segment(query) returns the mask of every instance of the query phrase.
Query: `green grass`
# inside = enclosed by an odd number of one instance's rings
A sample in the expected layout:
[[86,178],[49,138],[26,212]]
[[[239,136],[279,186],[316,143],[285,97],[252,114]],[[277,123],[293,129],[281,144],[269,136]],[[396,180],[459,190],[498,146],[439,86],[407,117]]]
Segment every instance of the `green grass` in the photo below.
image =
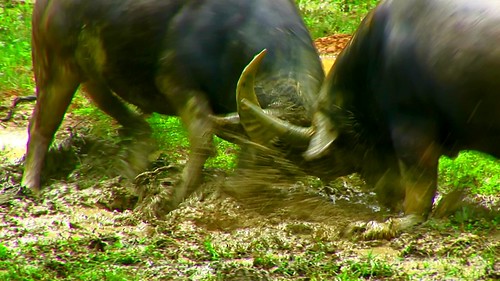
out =
[[254,253],[253,262],[253,266],[267,270],[271,270],[275,273],[290,277],[305,276],[311,280],[352,280],[368,278],[387,278],[396,274],[393,266],[380,258],[371,254],[356,260],[347,259],[343,260],[338,259],[333,256],[322,251],[306,251],[304,254],[279,256],[269,252],[258,252]]
[[440,157],[439,177],[441,185],[448,188],[466,188],[472,191],[472,193],[477,194],[491,195],[500,194],[500,161],[488,155],[472,151],[465,151],[460,153],[456,159],[451,159],[447,157]]
[[[359,261],[342,261],[333,256],[322,251],[313,251],[309,250],[302,254],[279,254],[279,250],[274,248],[271,243],[264,246],[250,247],[243,251],[238,248],[230,248],[221,241],[217,242],[211,241],[209,237],[205,239],[199,251],[184,252],[181,256],[175,257],[175,248],[165,248],[163,241],[155,241],[149,240],[124,242],[115,237],[97,237],[92,239],[88,238],[81,239],[75,238],[60,239],[56,241],[41,241],[22,243],[13,250],[0,243],[0,280],[102,280],[143,280],[142,269],[150,264],[175,263],[180,267],[187,266],[196,274],[196,264],[204,264],[218,270],[218,275],[223,276],[223,272],[231,268],[249,268],[268,271],[274,276],[289,277],[306,277],[312,280],[322,280],[331,279],[339,275],[345,277],[339,280],[353,280],[348,278],[381,277],[392,276],[392,267],[375,257],[366,257]],[[204,280],[217,280],[213,274],[204,273]],[[236,257],[241,257],[240,261],[234,261]],[[39,259],[39,255],[43,255],[44,259]]]
[[347,261],[345,266],[342,267],[341,273],[338,277],[342,280],[352,280],[352,277],[363,278],[387,278],[393,276],[395,272],[391,265],[386,262],[370,253],[363,257],[359,260]]
[[1,95],[11,94],[20,95],[32,94],[34,86],[34,82],[32,78],[31,55],[31,46],[30,42],[31,32],[31,13],[32,5],[26,4],[21,4],[13,6],[0,7],[0,91]]
[[[117,243],[103,246],[104,242],[98,239],[93,240],[69,238],[68,240],[62,239],[52,242],[34,242],[21,245],[14,250],[0,244],[0,280],[80,280],[84,281],[89,280],[140,280],[132,276],[123,266],[132,266],[141,262],[142,257],[152,254],[136,247],[129,248]],[[7,251],[9,258],[2,258]],[[44,258],[38,259],[42,253]]]
[[338,33],[349,34],[353,34],[359,24],[368,11],[374,7],[380,1],[374,0],[333,0],[329,1],[317,0],[296,0],[297,5],[313,38],[316,38]]

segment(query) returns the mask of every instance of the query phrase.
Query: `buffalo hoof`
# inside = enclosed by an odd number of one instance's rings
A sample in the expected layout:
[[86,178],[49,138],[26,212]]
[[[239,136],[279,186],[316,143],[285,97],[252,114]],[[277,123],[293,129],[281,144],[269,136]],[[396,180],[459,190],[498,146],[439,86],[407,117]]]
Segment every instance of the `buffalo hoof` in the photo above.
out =
[[356,222],[349,225],[343,233],[343,236],[346,237],[357,240],[366,240],[389,239],[393,238],[397,236],[401,233],[425,221],[424,217],[417,215],[408,215],[401,218],[392,218],[382,223],[374,221],[366,222]]

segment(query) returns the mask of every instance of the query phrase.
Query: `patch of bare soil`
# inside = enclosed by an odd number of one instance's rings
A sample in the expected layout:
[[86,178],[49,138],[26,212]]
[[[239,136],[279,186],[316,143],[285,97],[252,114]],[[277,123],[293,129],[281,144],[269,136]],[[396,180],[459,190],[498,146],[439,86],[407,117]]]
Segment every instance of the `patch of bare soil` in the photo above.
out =
[[328,73],[334,63],[336,58],[340,53],[347,45],[352,37],[351,35],[347,34],[335,34],[333,35],[319,38],[315,40],[315,46],[319,53],[322,59],[322,63],[326,73]]
[[338,55],[347,45],[351,39],[353,35],[345,34],[335,34],[333,35],[319,38],[314,41],[316,48],[321,55],[325,55],[334,56]]
[[[62,126],[57,149],[53,151],[44,192],[36,199],[16,195],[23,168],[17,161],[7,160],[0,166],[0,202],[0,243],[11,249],[19,249],[17,259],[42,268],[63,281],[68,273],[61,267],[54,268],[54,263],[63,264],[71,260],[88,260],[100,253],[111,251],[116,242],[139,253],[139,258],[126,262],[107,261],[112,269],[120,269],[139,280],[334,280],[349,280],[356,278],[375,280],[492,280],[500,278],[500,231],[490,218],[471,217],[463,210],[452,219],[433,219],[391,240],[358,241],[342,235],[347,225],[355,221],[384,220],[392,215],[378,205],[373,195],[355,175],[342,178],[330,183],[322,183],[317,179],[298,173],[290,163],[276,157],[270,165],[254,167],[233,171],[205,170],[205,183],[173,212],[162,212],[162,204],[179,178],[184,160],[172,161],[166,157],[157,160],[148,171],[133,180],[122,179],[116,162],[117,144],[104,143],[88,132],[86,127],[70,116]],[[320,52],[331,53],[346,44],[346,35],[317,39]],[[9,122],[0,124],[10,133],[23,128]],[[78,241],[79,248],[72,248],[70,259],[63,244]],[[488,208],[498,208],[498,197],[489,199]],[[35,245],[38,252],[34,254],[24,250],[27,245]],[[472,200],[483,202],[488,200],[475,196]],[[21,117],[30,109],[24,108]]]

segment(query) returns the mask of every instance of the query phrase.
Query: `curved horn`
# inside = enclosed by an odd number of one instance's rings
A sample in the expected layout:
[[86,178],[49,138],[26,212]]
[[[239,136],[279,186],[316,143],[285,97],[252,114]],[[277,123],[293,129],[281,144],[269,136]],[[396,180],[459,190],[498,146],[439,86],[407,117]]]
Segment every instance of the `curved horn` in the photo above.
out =
[[313,136],[314,130],[312,127],[303,127],[291,124],[276,117],[265,113],[260,107],[252,103],[246,99],[241,99],[241,109],[251,115],[252,123],[251,132],[252,130],[252,135],[248,132],[252,140],[262,143],[266,143],[275,138],[279,137],[290,143],[298,145],[307,145]]
[[338,135],[338,131],[334,127],[329,118],[322,112],[319,111],[314,114],[313,123],[316,128],[316,132],[312,135],[311,141],[307,150],[302,154],[306,160],[311,160],[319,158],[325,155],[330,145],[334,142]]
[[303,145],[308,143],[313,133],[313,128],[306,128],[290,124],[273,116],[266,114],[259,104],[254,88],[256,73],[267,51],[265,48],[263,51],[256,55],[252,61],[246,66],[241,75],[237,85],[237,107],[241,123],[249,137],[254,141],[261,143],[267,143],[277,137],[282,137],[289,142]]
[[254,90],[255,79],[257,71],[261,64],[264,58],[267,53],[267,49],[263,49],[262,51],[255,56],[252,60],[244,69],[238,81],[236,93],[237,97],[237,105],[239,109],[241,99],[245,98],[260,107],[257,97]]
[[241,124],[250,138],[250,139],[259,143],[265,143],[276,136],[271,132],[266,132],[266,129],[262,127],[254,116],[254,113],[248,110],[248,106],[243,105],[242,100],[246,100],[261,110],[260,104],[254,90],[255,79],[257,71],[268,50],[264,49],[252,59],[252,60],[244,69],[237,83],[236,95],[237,109],[240,119]]

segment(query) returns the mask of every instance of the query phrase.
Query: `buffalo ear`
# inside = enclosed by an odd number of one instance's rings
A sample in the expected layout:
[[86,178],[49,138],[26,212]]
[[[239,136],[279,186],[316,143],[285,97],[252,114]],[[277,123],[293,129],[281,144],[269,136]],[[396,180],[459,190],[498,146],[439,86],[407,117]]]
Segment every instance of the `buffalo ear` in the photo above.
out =
[[324,113],[320,112],[315,112],[313,119],[313,125],[316,129],[312,137],[307,150],[302,154],[306,160],[313,160],[319,158],[323,156],[327,153],[329,146],[334,142],[338,135],[338,131],[334,125],[331,121]]

